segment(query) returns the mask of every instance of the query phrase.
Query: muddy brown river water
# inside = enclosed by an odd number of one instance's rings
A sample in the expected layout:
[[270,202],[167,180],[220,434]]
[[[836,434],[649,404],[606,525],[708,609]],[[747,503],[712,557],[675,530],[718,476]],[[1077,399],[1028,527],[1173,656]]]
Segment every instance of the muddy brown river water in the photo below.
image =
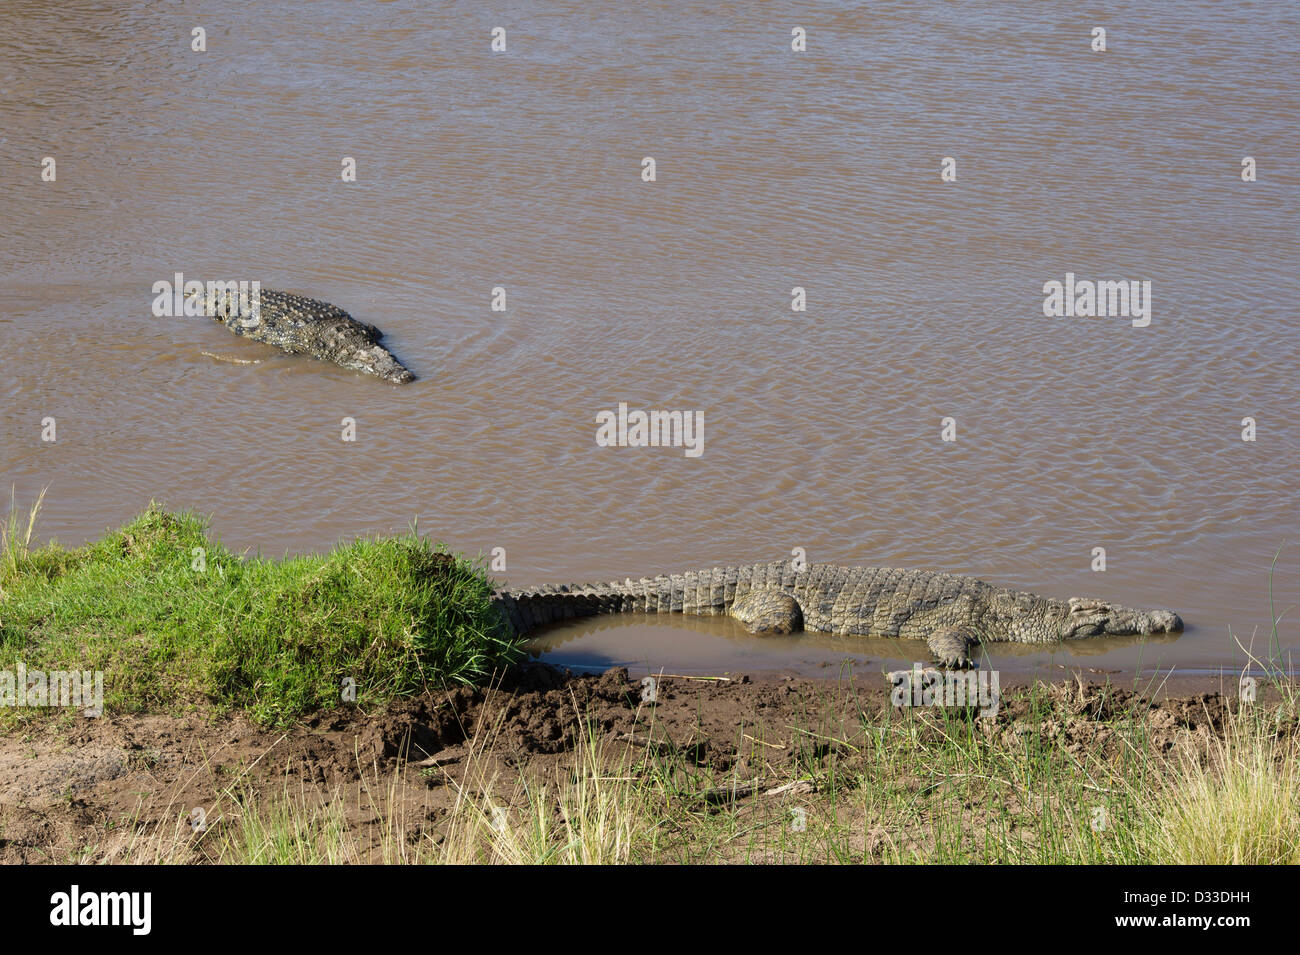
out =
[[[501,578],[516,583],[615,578],[805,554],[809,560],[955,571],[1054,596],[1086,595],[1179,611],[1190,628],[1177,640],[1014,652],[992,648],[999,665],[1206,670],[1241,664],[1228,630],[1263,649],[1272,603],[1279,614],[1300,600],[1297,278],[1298,14],[1294,4],[1124,4],[1090,13],[1070,3],[832,3],[791,8],[717,3],[339,3],[50,5],[14,0],[0,6],[0,154],[5,176],[0,254],[0,477],[23,504],[50,486],[40,532],[76,544],[134,515],[152,499],[208,513],[225,542],[271,555],[324,548],[342,538],[418,527],[461,552],[505,555]],[[236,338],[206,319],[154,317],[152,287],[180,272],[191,278],[249,280],[327,300],[376,325],[419,381],[399,388]],[[547,635],[537,652],[577,667],[624,663],[684,673],[787,668],[826,673],[847,657],[869,666],[920,659],[924,648],[815,638],[757,641],[723,621],[582,621]],[[703,423],[700,449],[598,445],[597,415],[628,409],[683,411]],[[1045,314],[1045,284],[1078,280],[1149,283],[1147,318]],[[1282,648],[1300,646],[1292,621],[1282,617]],[[1106,52],[1091,50],[1093,27],[1106,28]],[[355,419],[357,441],[341,441],[342,419]]]

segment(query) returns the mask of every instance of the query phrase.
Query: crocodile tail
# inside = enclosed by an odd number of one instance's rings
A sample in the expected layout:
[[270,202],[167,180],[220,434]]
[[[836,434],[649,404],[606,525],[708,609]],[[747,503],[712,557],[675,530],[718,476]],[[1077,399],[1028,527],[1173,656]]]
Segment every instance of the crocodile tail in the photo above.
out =
[[496,600],[514,632],[521,636],[541,627],[563,620],[605,613],[615,613],[631,609],[624,594],[613,590],[607,585],[548,585],[536,588],[499,592]]
[[496,599],[515,633],[521,635],[555,622],[600,614],[628,612],[666,613],[677,612],[706,615],[724,614],[734,596],[737,576],[734,568],[716,568],[679,574],[599,583],[543,586],[538,588],[500,591]]

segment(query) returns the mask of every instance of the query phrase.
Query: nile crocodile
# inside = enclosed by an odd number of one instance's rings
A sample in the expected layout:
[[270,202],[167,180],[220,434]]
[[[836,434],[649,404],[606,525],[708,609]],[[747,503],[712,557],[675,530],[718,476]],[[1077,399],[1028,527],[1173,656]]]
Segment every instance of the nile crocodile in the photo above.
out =
[[961,667],[970,665],[970,649],[981,642],[1049,643],[1103,635],[1128,636],[1182,631],[1182,619],[1170,610],[1140,611],[1080,597],[1061,600],[995,586],[973,577],[885,567],[848,567],[817,563],[798,569],[787,561],[728,567],[620,582],[551,586],[498,593],[497,602],[517,635],[562,619],[605,613],[635,612],[731,615],[751,632],[784,634],[804,630],[828,633],[925,640],[940,665]]
[[354,320],[346,311],[330,304],[294,294],[263,289],[259,291],[256,303],[242,299],[234,290],[208,288],[205,292],[192,291],[187,297],[199,297],[205,315],[214,318],[234,333],[273,345],[291,354],[305,354],[396,383],[407,383],[415,376],[378,342],[384,337],[376,327]]

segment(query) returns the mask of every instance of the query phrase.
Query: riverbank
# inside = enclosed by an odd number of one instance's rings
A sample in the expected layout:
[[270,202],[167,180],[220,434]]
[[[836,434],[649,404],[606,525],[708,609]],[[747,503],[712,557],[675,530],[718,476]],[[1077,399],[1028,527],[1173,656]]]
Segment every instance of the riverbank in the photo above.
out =
[[266,729],[242,713],[130,714],[48,719],[5,734],[0,749],[0,862],[976,862],[1025,863],[1300,862],[1296,699],[1283,688],[1266,688],[1252,705],[1213,692],[1153,699],[1113,686],[1067,681],[1006,689],[996,717],[943,708],[894,709],[879,675],[831,681],[768,677],[708,681],[663,677],[651,703],[622,669],[582,677],[536,664],[510,673],[491,688],[459,687],[377,707],[340,707],[286,728]]
[[483,569],[410,536],[344,544],[327,555],[274,561],[232,553],[207,537],[203,520],[156,509],[83,548],[31,547],[36,508],[26,523],[10,519],[0,551],[0,672],[103,671],[104,689],[96,714],[51,700],[0,707],[0,862],[972,862],[1027,863],[1300,862],[1300,708],[1293,683],[1260,681],[1253,698],[1205,679],[1110,683],[1079,670],[1056,682],[1002,680],[993,707],[902,705],[880,672],[846,666],[833,680],[764,673],[712,677],[661,675],[648,685],[617,667],[597,676],[519,662],[521,646],[501,637]]

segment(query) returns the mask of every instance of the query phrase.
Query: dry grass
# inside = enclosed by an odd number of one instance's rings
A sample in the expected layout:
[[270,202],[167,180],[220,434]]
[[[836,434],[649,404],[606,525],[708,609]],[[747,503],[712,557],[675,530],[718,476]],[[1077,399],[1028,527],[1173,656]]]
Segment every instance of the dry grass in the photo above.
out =
[[[1203,754],[1184,753],[1153,806],[1146,827],[1149,861],[1156,863],[1210,865],[1255,865],[1300,864],[1300,739],[1294,734],[1298,701],[1293,683],[1277,683],[1282,700],[1273,706],[1246,705],[1229,721],[1221,736],[1210,736]],[[1247,655],[1258,668],[1263,666],[1247,650]]]
[[616,864],[637,861],[648,836],[646,800],[624,757],[614,759],[585,723],[572,762],[543,784],[519,775],[502,779],[494,752],[499,725],[480,730],[466,744],[468,752],[459,779],[437,768],[424,772],[441,775],[454,794],[453,804],[434,829],[425,829],[422,802],[425,786],[411,766],[400,764],[390,770],[362,766],[358,800],[365,823],[349,818],[343,793],[298,785],[268,797],[258,795],[240,778],[215,795],[202,828],[196,831],[186,808],[170,805],[161,815],[172,822],[150,827],[129,824],[118,846],[101,854],[104,862],[145,864],[181,864],[203,862],[226,864]]
[[549,783],[533,784],[521,775],[505,789],[491,765],[491,743],[496,731],[477,734],[470,747],[471,754],[462,782],[448,781],[456,790],[456,800],[447,822],[445,836],[434,861],[450,864],[618,864],[633,861],[646,841],[648,823],[647,800],[630,769],[626,755],[614,759],[588,724],[581,723],[572,767]]

